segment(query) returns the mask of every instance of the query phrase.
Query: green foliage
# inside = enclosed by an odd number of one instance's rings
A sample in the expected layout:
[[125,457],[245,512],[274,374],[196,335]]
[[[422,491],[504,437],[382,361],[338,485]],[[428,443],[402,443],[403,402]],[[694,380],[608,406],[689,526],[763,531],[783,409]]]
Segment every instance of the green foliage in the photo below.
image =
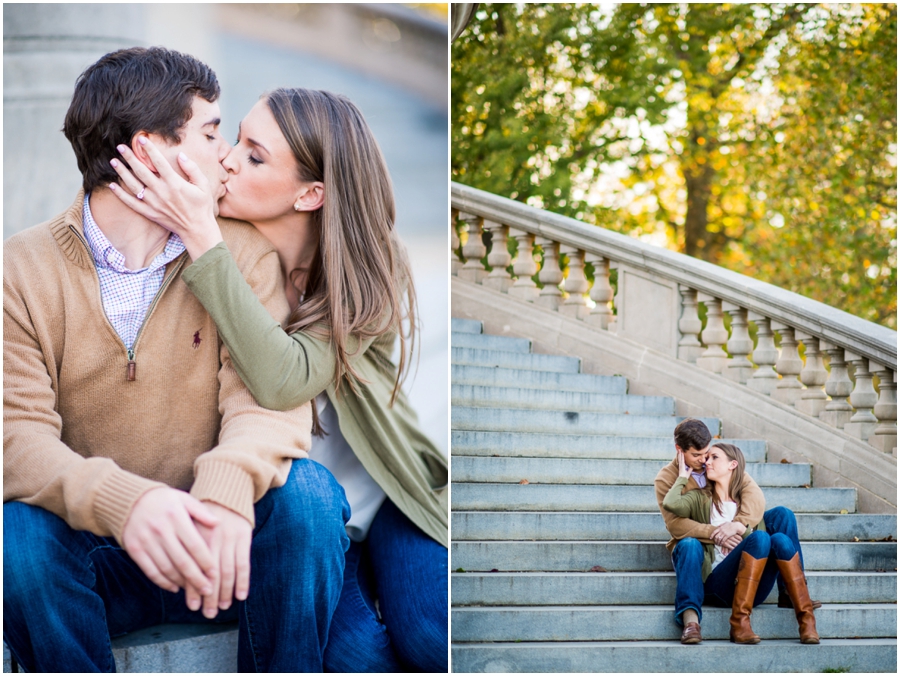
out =
[[452,47],[453,178],[463,183],[671,247],[789,289],[882,324],[896,327],[896,5],[722,4],[621,4],[611,8],[585,4],[483,4],[469,27]]

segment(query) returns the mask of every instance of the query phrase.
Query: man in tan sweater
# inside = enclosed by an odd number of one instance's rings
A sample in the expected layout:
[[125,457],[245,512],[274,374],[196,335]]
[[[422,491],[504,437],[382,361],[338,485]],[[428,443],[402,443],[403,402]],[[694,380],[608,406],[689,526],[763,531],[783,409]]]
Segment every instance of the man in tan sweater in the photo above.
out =
[[[180,278],[190,261],[179,239],[123,206],[109,190],[118,144],[127,143],[142,162],[153,168],[140,142],[150,137],[176,169],[178,152],[189,153],[220,195],[227,177],[220,163],[229,149],[219,130],[218,81],[209,67],[186,55],[156,47],[109,53],[81,75],[63,128],[76,153],[84,188],[66,212],[7,240],[4,250],[4,633],[14,658],[29,671],[115,671],[109,637],[160,623],[240,620],[239,661],[240,670],[320,671],[330,621],[340,593],[349,510],[342,490],[326,470],[305,458],[310,445],[311,405],[286,412],[263,410],[244,387],[218,337],[214,323]],[[245,277],[274,317],[281,321],[288,313],[277,255],[267,240],[248,224],[220,219],[223,236]]]
[[[741,504],[733,521],[716,527],[676,515],[663,508],[663,501],[679,475],[677,454],[681,453],[692,472],[682,493],[706,487],[705,464],[712,440],[709,430],[702,421],[687,417],[676,426],[674,434],[676,458],[661,469],[654,482],[657,501],[668,531],[672,537],[666,545],[671,554],[676,576],[675,620],[684,627],[681,643],[694,644],[701,642],[700,622],[704,597],[704,585],[701,574],[703,558],[703,544],[713,543],[731,550],[740,543],[748,528],[762,528],[771,534],[783,533],[789,537],[799,553],[800,549],[796,520],[794,513],[783,506],[765,510],[765,499],[760,488],[748,473],[744,473]],[[776,579],[779,591],[778,607],[793,608],[782,579],[779,574]],[[821,603],[813,601],[814,607],[820,607]]]

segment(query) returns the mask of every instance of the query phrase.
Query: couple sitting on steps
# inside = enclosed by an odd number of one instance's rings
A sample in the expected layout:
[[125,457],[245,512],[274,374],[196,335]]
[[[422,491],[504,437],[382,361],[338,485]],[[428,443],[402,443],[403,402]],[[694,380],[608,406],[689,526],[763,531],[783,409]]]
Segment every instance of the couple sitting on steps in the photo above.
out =
[[761,641],[749,624],[752,608],[764,602],[775,583],[779,586],[778,607],[794,609],[798,621],[801,644],[819,644],[813,610],[822,604],[810,599],[806,583],[795,515],[788,508],[778,507],[765,511],[765,499],[758,485],[745,471],[745,460],[739,447],[723,442],[711,443],[711,433],[702,421],[688,417],[677,425],[674,435],[677,458],[660,470],[655,480],[656,497],[667,528],[673,539],[667,543],[676,573],[675,620],[683,627],[682,644],[696,644],[702,641],[700,626],[703,602],[731,608],[730,641],[752,645]]

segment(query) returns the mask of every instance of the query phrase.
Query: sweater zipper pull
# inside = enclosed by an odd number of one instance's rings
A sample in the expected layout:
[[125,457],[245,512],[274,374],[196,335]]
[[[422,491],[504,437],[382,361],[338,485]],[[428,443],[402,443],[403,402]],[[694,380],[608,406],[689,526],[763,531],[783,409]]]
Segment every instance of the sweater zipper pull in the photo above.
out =
[[127,352],[128,359],[127,368],[127,381],[136,381],[136,363],[134,359],[134,352],[131,348]]

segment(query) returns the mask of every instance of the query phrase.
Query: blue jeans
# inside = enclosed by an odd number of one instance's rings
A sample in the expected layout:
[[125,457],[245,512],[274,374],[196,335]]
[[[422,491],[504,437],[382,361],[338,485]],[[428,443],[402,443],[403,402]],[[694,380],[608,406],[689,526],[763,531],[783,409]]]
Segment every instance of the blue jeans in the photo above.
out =
[[115,666],[109,638],[161,623],[218,623],[239,620],[238,671],[292,672],[321,671],[332,616],[340,598],[345,552],[349,543],[344,526],[351,513],[342,489],[327,469],[310,460],[294,460],[286,485],[270,490],[255,506],[256,521],[251,548],[251,583],[249,597],[210,620],[185,606],[184,592],[170,593],[152,583],[114,539],[71,529],[62,519],[43,509],[18,502],[4,503],[4,637],[14,658],[29,672],[115,672]]
[[776,507],[763,513],[767,532],[756,531],[746,538],[714,569],[704,583],[701,572],[704,554],[703,544],[695,538],[684,538],[677,543],[672,555],[672,559],[676,574],[675,620],[679,625],[683,625],[682,614],[687,609],[694,609],[701,620],[704,600],[728,607],[732,605],[734,585],[741,554],[745,549],[755,558],[768,558],[753,606],[763,603],[777,580],[779,592],[783,594],[783,582],[778,572],[776,559],[790,560],[796,553],[800,553],[801,568],[803,563],[795,516],[791,510],[783,507]]
[[[447,549],[426,535],[389,500],[385,500],[375,517],[365,542],[351,542],[347,555],[341,598],[334,615],[325,656],[325,669],[334,672],[391,672],[406,671],[447,672],[448,630],[448,554]],[[376,597],[383,622],[379,620],[375,605]]]

